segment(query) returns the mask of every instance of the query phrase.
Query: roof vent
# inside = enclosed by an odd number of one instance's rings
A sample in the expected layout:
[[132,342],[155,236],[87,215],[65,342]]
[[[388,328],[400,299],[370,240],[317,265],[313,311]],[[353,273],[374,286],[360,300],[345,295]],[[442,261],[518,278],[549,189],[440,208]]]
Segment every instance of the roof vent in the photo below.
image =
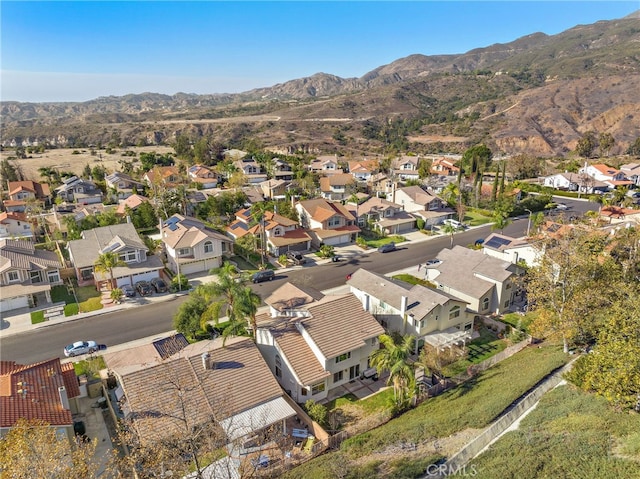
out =
[[202,361],[203,369],[207,370],[212,369],[212,366],[210,354],[207,352],[203,353],[202,353],[201,357]]

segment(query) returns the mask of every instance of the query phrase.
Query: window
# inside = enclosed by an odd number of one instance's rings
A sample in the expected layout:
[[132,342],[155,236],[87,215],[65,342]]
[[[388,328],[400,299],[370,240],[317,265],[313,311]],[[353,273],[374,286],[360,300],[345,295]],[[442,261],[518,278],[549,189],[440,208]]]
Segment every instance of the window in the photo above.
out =
[[282,377],[281,364],[281,359],[279,355],[276,355],[275,358],[275,373],[276,377],[280,378]]
[[337,383],[343,380],[343,371],[339,371],[333,374],[333,382],[336,383]]
[[325,385],[324,381],[311,386],[311,394],[314,395],[319,393],[325,391]]
[[222,242],[221,245],[221,249],[224,254],[227,250],[228,249],[227,244],[226,242]]
[[207,253],[213,253],[214,249],[213,246],[213,242],[209,241],[206,241],[204,244],[204,252]]
[[135,251],[127,251],[125,252],[120,254],[119,257],[120,260],[128,263],[130,262],[134,262],[137,260],[137,256]]
[[179,248],[177,251],[179,257],[185,256],[189,256],[191,251],[190,252],[190,248]]
[[52,283],[59,282],[60,280],[59,271],[57,270],[53,271],[48,271],[47,273],[48,281]]
[[301,389],[301,396],[307,396],[308,392],[307,388],[303,387]]
[[341,218],[337,216],[333,216],[335,217],[330,218],[327,223],[329,227],[336,226],[340,226],[341,222]]
[[460,306],[455,306],[450,310],[449,315],[449,320],[451,320],[460,316]]
[[359,364],[357,365],[351,366],[349,372],[349,376],[350,380],[357,378],[360,374],[360,368]]
[[8,275],[8,281],[11,282],[15,282],[19,281],[19,277],[18,272],[14,271],[9,271],[7,277]]
[[90,268],[85,269],[81,270],[81,276],[83,280],[91,280],[93,277],[93,270]]
[[489,307],[489,298],[484,298],[482,303],[483,307],[482,308],[483,310],[487,310]]
[[510,303],[510,302],[508,299],[506,302],[505,300],[504,306],[505,308],[509,307]]
[[40,272],[38,271],[31,271],[30,274],[30,279],[32,284],[36,284],[42,282],[42,278]]
[[424,328],[425,322],[425,320],[423,319],[421,320],[420,320],[418,324],[420,329]]
[[351,352],[347,352],[349,353],[345,353],[335,358],[335,362],[338,363],[346,360],[350,358],[351,356]]

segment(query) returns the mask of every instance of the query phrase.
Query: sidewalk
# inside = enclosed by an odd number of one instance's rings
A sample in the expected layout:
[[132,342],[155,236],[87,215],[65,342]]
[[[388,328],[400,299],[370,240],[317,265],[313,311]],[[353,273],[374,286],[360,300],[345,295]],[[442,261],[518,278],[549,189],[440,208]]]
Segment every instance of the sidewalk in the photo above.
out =
[[[167,293],[159,295],[156,294],[142,298],[138,297],[125,299],[121,304],[109,304],[99,310],[66,317],[62,315],[37,324],[31,324],[31,310],[21,310],[9,311],[3,314],[0,320],[0,339],[13,335],[65,322],[74,321],[109,313],[160,302],[172,301],[181,295],[188,294],[188,292],[181,293]],[[364,250],[355,244],[335,247],[335,253],[344,261],[360,256],[376,252],[375,248]],[[440,237],[440,235],[434,236],[425,235],[417,230],[401,235],[408,240],[400,244],[421,242]],[[190,285],[194,286],[215,280],[215,275],[205,275],[201,276],[189,276]],[[309,263],[318,265],[330,263],[332,259],[320,258],[313,253],[307,253]],[[349,291],[345,284],[324,292],[337,294]],[[302,269],[306,266],[295,266],[279,269],[278,272],[284,272]],[[415,265],[392,274],[415,272]]]

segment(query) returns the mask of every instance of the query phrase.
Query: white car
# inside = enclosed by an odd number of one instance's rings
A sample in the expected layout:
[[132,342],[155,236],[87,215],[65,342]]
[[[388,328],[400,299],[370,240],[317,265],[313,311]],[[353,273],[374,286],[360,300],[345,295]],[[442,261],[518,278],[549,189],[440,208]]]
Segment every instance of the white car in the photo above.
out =
[[556,209],[563,210],[567,210],[569,207],[566,205],[561,203],[557,203],[559,204],[556,204]]
[[96,352],[99,348],[98,344],[94,341],[77,341],[69,345],[64,348],[64,355],[67,357],[73,357],[78,355]]

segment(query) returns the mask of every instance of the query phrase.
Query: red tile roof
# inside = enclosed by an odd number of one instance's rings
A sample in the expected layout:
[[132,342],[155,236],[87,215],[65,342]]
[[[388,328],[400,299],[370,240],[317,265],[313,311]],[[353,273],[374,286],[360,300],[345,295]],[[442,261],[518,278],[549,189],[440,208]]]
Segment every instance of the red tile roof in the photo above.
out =
[[78,381],[71,363],[61,364],[58,358],[30,365],[23,365],[10,361],[0,361],[0,427],[12,427],[19,418],[43,420],[52,425],[69,425],[73,423],[71,411],[63,407],[60,397],[59,388],[64,386],[68,398],[80,396]]

